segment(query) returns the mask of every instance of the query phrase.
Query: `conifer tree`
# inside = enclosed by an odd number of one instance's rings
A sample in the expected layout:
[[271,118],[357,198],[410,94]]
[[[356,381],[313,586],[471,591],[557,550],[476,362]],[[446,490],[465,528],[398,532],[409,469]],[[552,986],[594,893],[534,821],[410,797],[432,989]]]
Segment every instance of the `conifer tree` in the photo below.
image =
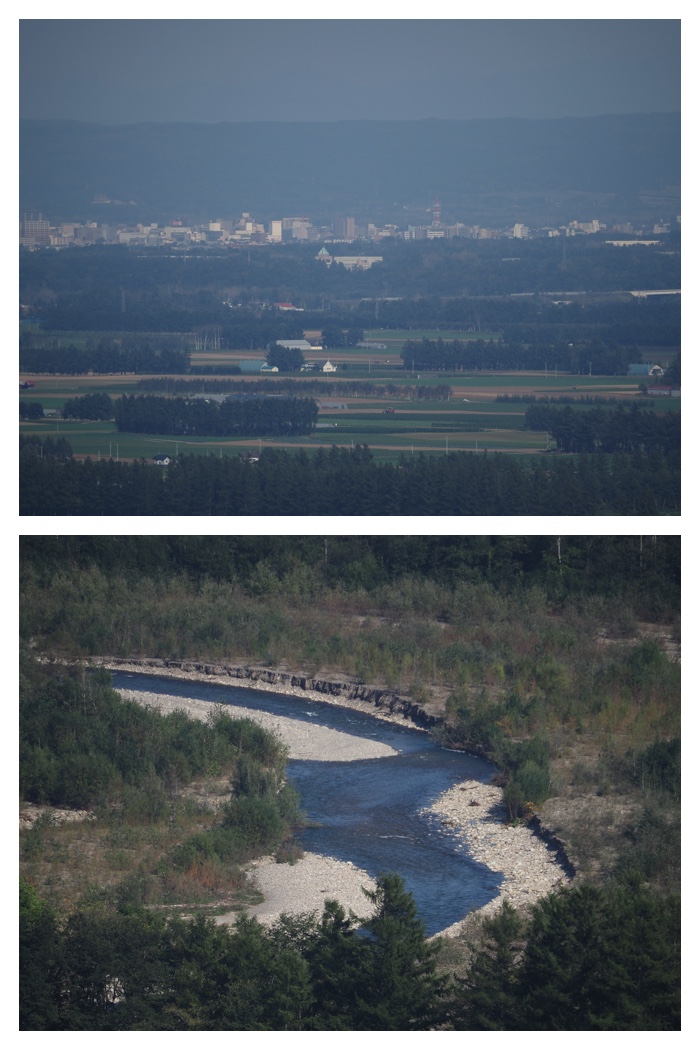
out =
[[518,1000],[517,996],[518,982],[517,952],[521,946],[519,940],[523,935],[525,924],[511,904],[506,899],[496,914],[484,922],[485,940],[476,951],[466,977],[457,981],[455,1030],[511,1030],[518,1027],[517,1022]]
[[416,904],[411,893],[406,890],[400,875],[390,873],[379,876],[375,891],[364,891],[375,907],[374,915],[361,927],[367,935],[367,964],[360,993],[355,1029],[396,1031],[427,1030],[436,1016],[440,998],[446,982],[436,974],[436,956],[439,950],[438,942],[428,942],[422,920],[418,917]]

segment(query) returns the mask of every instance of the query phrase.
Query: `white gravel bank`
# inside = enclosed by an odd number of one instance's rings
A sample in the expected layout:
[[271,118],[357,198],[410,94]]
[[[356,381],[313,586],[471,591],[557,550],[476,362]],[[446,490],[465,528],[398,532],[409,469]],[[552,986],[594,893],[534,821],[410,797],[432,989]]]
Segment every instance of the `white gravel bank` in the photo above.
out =
[[[388,745],[356,736],[314,723],[312,711],[307,722],[236,706],[221,705],[221,709],[235,718],[250,718],[277,736],[289,749],[289,758],[320,761],[347,761],[386,757],[398,754],[396,750]],[[118,689],[118,693],[125,699],[147,706],[156,708],[165,714],[178,710],[183,711],[190,717],[205,721],[210,717],[215,706],[210,702],[197,699],[123,689]]]
[[[569,881],[554,852],[526,826],[512,826],[503,822],[506,815],[502,789],[475,781],[467,781],[451,788],[423,812],[441,818],[441,823],[452,830],[464,844],[469,855],[489,868],[504,875],[498,896],[478,911],[482,915],[494,914],[505,898],[517,908],[531,904],[558,886]],[[461,922],[443,931],[443,935],[456,936],[463,930]]]
[[[376,884],[369,874],[351,863],[306,852],[303,858],[292,865],[279,864],[269,857],[259,860],[250,870],[265,899],[263,903],[247,909],[249,915],[256,916],[265,926],[273,923],[282,913],[297,914],[316,911],[320,919],[326,899],[334,899],[340,902],[347,914],[351,910],[362,919],[372,914],[372,904],[362,892],[363,888],[373,890]],[[236,912],[219,916],[215,920],[218,924],[235,922]]]

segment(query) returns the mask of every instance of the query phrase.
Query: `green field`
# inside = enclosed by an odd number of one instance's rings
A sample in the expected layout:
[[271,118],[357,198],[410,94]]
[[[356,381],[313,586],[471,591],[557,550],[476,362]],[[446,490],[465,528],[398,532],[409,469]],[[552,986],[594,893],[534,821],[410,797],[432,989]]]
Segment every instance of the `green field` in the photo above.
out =
[[[154,454],[200,453],[220,456],[259,452],[262,447],[307,447],[368,444],[377,459],[394,459],[405,452],[428,452],[501,450],[520,454],[547,449],[547,434],[522,430],[528,401],[497,401],[498,394],[615,397],[627,404],[640,399],[638,378],[558,375],[538,373],[444,373],[415,376],[398,370],[384,377],[372,371],[372,382],[390,382],[400,387],[410,385],[452,387],[450,401],[402,401],[367,397],[353,398],[330,392],[327,400],[347,404],[345,409],[320,408],[319,427],[311,436],[286,439],[245,440],[207,437],[182,437],[118,433],[113,422],[83,422],[56,420],[20,424],[21,433],[66,437],[76,455],[100,458],[151,458]],[[61,410],[66,399],[101,390],[115,398],[127,393],[137,393],[140,376],[36,376],[34,388],[19,393],[22,400],[38,401],[46,408]],[[328,381],[336,383],[354,378],[369,379],[366,371],[353,369],[330,376]],[[657,398],[654,406],[657,411],[680,411],[680,399]],[[572,404],[574,411],[585,411],[594,405]]]

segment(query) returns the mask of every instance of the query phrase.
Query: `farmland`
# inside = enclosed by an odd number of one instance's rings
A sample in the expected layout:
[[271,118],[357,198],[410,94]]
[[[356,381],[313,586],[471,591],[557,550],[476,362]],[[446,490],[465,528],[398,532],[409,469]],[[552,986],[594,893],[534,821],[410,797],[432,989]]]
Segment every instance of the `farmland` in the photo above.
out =
[[[113,422],[83,422],[54,418],[20,425],[22,433],[66,437],[77,457],[130,459],[185,452],[221,456],[260,452],[261,447],[306,447],[368,445],[377,460],[393,460],[402,454],[421,451],[444,455],[448,451],[496,451],[512,454],[537,453],[548,448],[547,434],[522,429],[527,400],[497,400],[501,398],[573,398],[576,410],[585,411],[588,406],[578,399],[591,398],[615,399],[626,405],[640,400],[638,377],[563,375],[550,368],[541,372],[409,373],[401,368],[400,352],[405,338],[488,337],[487,333],[376,330],[365,333],[365,340],[386,342],[387,351],[348,350],[313,352],[313,358],[330,359],[339,369],[327,379],[336,386],[332,395],[319,397],[318,429],[307,437],[253,440],[118,433]],[[20,392],[23,399],[60,413],[66,400],[89,393],[106,392],[113,398],[141,392],[142,375],[33,376],[34,387]],[[443,399],[412,401],[338,395],[337,386],[357,379],[402,388],[413,385],[439,388]],[[263,354],[237,350],[191,353],[192,366],[220,366],[223,379],[229,366]],[[678,411],[679,399],[656,398],[653,406],[659,411]],[[444,401],[444,387],[450,387],[450,398]],[[246,376],[235,378],[244,387]],[[215,384],[216,374],[206,379]],[[305,376],[293,376],[302,383]]]

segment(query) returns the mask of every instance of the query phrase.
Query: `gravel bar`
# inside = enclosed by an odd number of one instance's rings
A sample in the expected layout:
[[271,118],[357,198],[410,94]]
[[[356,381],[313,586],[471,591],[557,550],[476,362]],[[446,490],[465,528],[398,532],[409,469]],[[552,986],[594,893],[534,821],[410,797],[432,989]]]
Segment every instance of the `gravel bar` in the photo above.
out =
[[[498,895],[478,912],[482,915],[494,914],[504,899],[521,909],[569,880],[554,851],[526,826],[506,824],[502,789],[475,781],[466,781],[448,790],[422,812],[435,816],[460,839],[470,856],[504,876]],[[271,857],[258,860],[250,869],[266,901],[247,910],[267,925],[284,913],[322,912],[325,898],[337,899],[345,909],[363,917],[368,914],[368,902],[361,888],[371,889],[376,885],[368,873],[347,862],[309,853],[293,865],[276,863]],[[290,758],[326,761],[350,761],[398,754],[392,747],[321,726],[236,706],[236,717],[249,717],[274,732],[289,749]],[[123,697],[164,711],[183,710],[190,716],[204,720],[211,716],[212,704],[207,701],[120,689]],[[442,931],[443,936],[457,936],[463,931],[463,920]],[[312,701],[319,698],[296,688],[288,693]],[[172,677],[211,681],[211,677],[178,673]],[[235,912],[217,917],[219,923],[235,922]],[[367,705],[344,704],[365,710]],[[394,716],[384,720],[400,721]],[[279,686],[269,689],[280,693]],[[256,688],[267,688],[262,682]]]

